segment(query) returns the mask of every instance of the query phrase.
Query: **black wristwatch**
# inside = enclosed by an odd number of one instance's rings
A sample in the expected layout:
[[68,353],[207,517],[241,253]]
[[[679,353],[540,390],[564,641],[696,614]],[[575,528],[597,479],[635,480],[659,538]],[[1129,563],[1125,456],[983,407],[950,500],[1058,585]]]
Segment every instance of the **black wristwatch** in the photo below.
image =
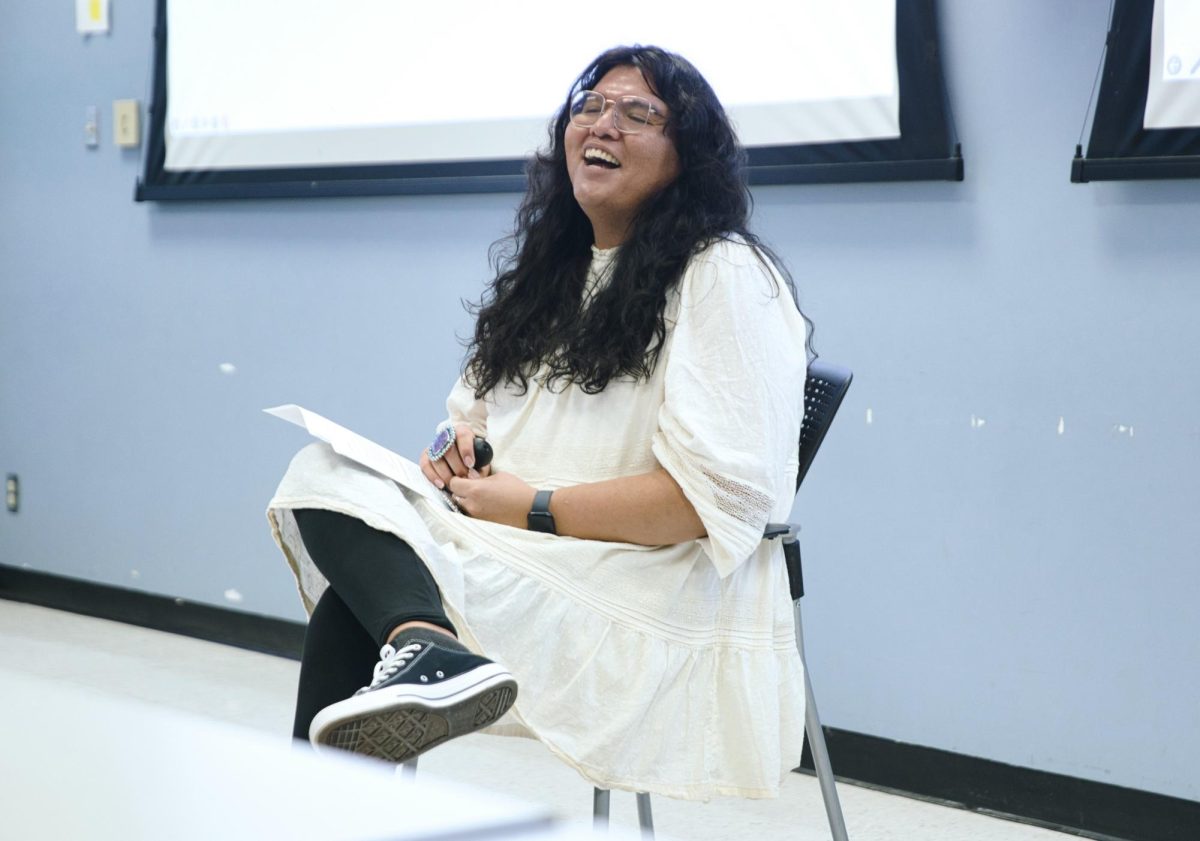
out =
[[530,512],[527,516],[527,526],[529,530],[552,534],[557,534],[555,520],[550,511],[550,502],[552,491],[548,490],[538,490],[535,495]]

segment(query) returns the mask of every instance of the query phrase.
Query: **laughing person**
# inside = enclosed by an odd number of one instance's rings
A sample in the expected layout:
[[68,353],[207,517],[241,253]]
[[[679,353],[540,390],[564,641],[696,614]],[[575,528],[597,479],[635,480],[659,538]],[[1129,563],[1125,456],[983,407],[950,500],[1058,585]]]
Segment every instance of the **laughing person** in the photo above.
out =
[[[785,570],[777,543],[761,541],[765,522],[787,518],[794,488],[806,361],[806,323],[779,263],[748,229],[749,201],[736,134],[711,88],[690,62],[655,47],[608,50],[583,71],[551,124],[549,145],[530,163],[527,192],[481,305],[463,372],[447,399],[447,418],[420,459],[425,476],[452,495],[461,513],[443,509],[315,443],[296,455],[270,505],[268,515],[311,615],[302,658],[294,737],[400,763],[450,738],[481,729],[535,737],[594,785],[699,799],[716,795],[775,796],[783,775],[797,764],[803,739],[804,694]],[[476,469],[474,440],[478,435],[494,448],[495,463]]]

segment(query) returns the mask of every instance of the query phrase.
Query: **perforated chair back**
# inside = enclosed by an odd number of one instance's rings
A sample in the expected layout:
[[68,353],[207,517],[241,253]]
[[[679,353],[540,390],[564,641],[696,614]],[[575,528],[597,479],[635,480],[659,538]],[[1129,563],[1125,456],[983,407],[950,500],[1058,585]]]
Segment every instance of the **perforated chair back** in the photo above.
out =
[[[798,490],[810,467],[840,406],[852,380],[851,370],[815,359],[808,368],[804,392],[805,406],[799,441],[799,461],[796,484]],[[799,545],[796,535],[799,527],[789,523],[768,523],[763,536],[767,539],[783,538],[784,558],[787,569],[791,596],[794,601],[804,597],[803,575]]]
[[795,488],[799,488],[840,406],[853,378],[852,372],[848,369],[818,360],[809,365],[804,389],[805,407],[799,442],[799,464]]

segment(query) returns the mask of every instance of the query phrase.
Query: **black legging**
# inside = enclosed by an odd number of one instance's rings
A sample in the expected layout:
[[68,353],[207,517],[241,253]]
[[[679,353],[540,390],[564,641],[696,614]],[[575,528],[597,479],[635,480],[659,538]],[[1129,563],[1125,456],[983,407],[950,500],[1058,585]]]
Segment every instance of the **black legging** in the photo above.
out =
[[322,509],[296,509],[293,514],[309,556],[330,584],[310,616],[303,647],[293,737],[306,740],[311,719],[324,707],[348,697],[368,682],[379,653],[393,627],[408,621],[425,621],[456,633],[442,606],[440,591],[424,563],[408,545],[394,535],[371,528],[356,518]]

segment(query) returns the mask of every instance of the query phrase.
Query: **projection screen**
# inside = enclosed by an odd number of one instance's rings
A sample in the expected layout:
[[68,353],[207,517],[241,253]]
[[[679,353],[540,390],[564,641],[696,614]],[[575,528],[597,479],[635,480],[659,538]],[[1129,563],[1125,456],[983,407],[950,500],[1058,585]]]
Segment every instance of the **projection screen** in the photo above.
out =
[[313,0],[160,0],[150,147],[138,198],[403,192],[442,192],[522,189],[522,163],[545,141],[548,118],[565,100],[569,85],[592,57],[616,43],[652,43],[680,53],[697,65],[728,109],[747,149],[777,153],[769,165],[779,167],[778,150],[896,142],[902,140],[896,0],[745,0],[716,20],[693,2],[610,0],[602,8],[528,0],[500,4],[465,0],[452,7],[385,0],[343,0],[335,4]]
[[1200,128],[1200,0],[1155,0],[1152,25],[1150,66],[1144,129]]

